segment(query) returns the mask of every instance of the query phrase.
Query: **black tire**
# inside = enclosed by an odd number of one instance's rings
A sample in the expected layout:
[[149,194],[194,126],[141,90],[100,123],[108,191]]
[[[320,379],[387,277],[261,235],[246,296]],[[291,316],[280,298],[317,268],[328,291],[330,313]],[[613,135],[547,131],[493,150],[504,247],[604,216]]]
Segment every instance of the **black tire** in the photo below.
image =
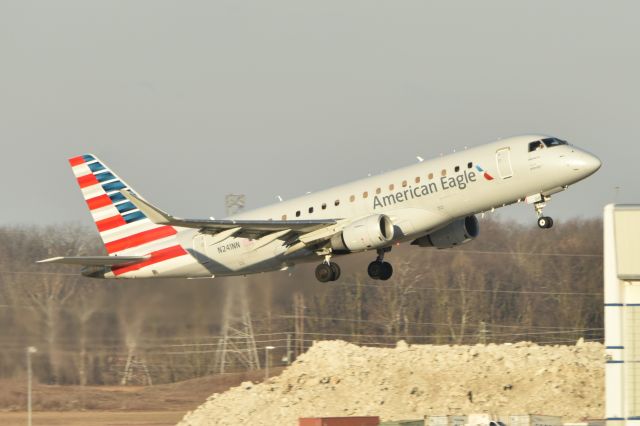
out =
[[547,221],[548,221],[547,225],[547,229],[552,228],[554,223],[552,218],[551,217],[547,217]]
[[318,281],[323,282],[327,282],[331,280],[333,275],[333,271],[330,265],[324,264],[326,263],[321,263],[321,264],[317,266],[315,271],[315,275]]
[[367,271],[369,276],[373,279],[379,279],[382,268],[382,262],[376,261],[369,263],[369,265]]
[[383,262],[381,266],[381,271],[379,277],[379,279],[385,281],[389,279],[390,279],[393,274],[393,268],[391,264],[387,262]]
[[548,226],[549,222],[549,218],[543,216],[539,218],[538,219],[537,223],[540,229],[546,229],[550,226]]
[[341,275],[341,270],[338,264],[334,263],[331,263],[330,266],[332,273],[331,281],[335,281],[339,279]]

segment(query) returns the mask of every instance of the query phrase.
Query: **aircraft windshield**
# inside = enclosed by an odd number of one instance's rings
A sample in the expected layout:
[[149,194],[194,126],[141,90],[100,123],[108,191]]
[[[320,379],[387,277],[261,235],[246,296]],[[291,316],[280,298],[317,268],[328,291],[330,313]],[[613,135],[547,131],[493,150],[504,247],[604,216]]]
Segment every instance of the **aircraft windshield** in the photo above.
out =
[[534,142],[529,143],[529,152],[531,152],[539,150],[544,148],[544,143],[543,145],[542,141],[539,140]]
[[567,145],[567,142],[556,138],[547,138],[542,140],[542,142],[548,147],[553,147],[561,145]]

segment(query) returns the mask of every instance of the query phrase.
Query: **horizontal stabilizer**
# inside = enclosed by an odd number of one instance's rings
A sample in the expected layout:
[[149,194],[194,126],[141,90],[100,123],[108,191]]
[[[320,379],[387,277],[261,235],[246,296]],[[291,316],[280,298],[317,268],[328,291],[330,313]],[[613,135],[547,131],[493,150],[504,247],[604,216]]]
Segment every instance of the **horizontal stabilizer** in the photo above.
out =
[[148,259],[150,256],[78,256],[74,257],[56,257],[38,261],[37,263],[51,263],[66,264],[86,266],[105,266],[122,265],[133,264]]

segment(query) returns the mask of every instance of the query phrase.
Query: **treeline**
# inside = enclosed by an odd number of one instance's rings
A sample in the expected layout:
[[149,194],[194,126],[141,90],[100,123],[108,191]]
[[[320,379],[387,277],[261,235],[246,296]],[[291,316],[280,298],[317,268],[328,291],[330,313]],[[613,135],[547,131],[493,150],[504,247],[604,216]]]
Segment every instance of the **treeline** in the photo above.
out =
[[[300,265],[289,271],[235,278],[207,280],[93,280],[79,276],[75,267],[33,264],[37,260],[53,256],[104,253],[94,231],[76,226],[0,228],[0,377],[23,376],[26,367],[25,348],[34,345],[39,351],[33,356],[34,374],[43,383],[82,384],[152,383],[170,382],[219,372],[225,294],[233,286],[246,286],[255,349],[239,336],[227,346],[225,371],[244,368],[242,360],[253,354],[263,366],[267,355],[271,365],[281,365],[319,339],[339,339],[376,346],[393,346],[400,338],[412,343],[459,344],[529,340],[547,344],[573,343],[577,339],[601,340],[603,335],[602,288],[602,221],[577,219],[559,223],[548,231],[513,223],[482,220],[480,237],[472,243],[448,251],[405,246],[395,247],[387,257],[396,271],[391,281],[373,281],[366,276],[366,267],[375,255],[368,253],[334,259],[341,265],[343,274],[339,282],[320,284],[313,277],[314,264]],[[237,304],[227,311],[231,328],[243,331]]]

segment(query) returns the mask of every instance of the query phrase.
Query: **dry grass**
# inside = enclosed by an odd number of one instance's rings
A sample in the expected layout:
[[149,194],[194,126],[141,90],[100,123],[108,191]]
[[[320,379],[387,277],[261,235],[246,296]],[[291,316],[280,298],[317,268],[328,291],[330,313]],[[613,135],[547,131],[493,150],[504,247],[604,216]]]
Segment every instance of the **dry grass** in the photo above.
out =
[[[264,380],[264,371],[258,371],[209,376],[176,383],[151,386],[147,387],[133,386],[60,386],[40,384],[34,384],[33,395],[33,406],[35,412],[73,412],[84,416],[83,411],[109,412],[114,416],[122,412],[126,415],[138,415],[134,412],[179,412],[184,413],[197,407],[213,393],[222,392],[245,381],[253,381],[258,382]],[[3,417],[7,412],[24,412],[26,408],[26,381],[16,379],[0,380],[0,424],[5,425]],[[279,375],[283,368],[271,368],[270,375]],[[91,413],[86,413],[86,418],[91,418]],[[112,423],[117,425],[127,423]],[[51,424],[47,422],[39,424]]]
[[[174,412],[172,411],[148,412],[113,412],[91,411],[81,412],[71,411],[69,412],[35,412],[33,416],[33,425],[62,426],[132,426],[136,425],[155,426],[175,425],[184,415],[183,411]],[[4,426],[24,426],[27,422],[27,416],[26,412],[0,412],[0,423]]]

